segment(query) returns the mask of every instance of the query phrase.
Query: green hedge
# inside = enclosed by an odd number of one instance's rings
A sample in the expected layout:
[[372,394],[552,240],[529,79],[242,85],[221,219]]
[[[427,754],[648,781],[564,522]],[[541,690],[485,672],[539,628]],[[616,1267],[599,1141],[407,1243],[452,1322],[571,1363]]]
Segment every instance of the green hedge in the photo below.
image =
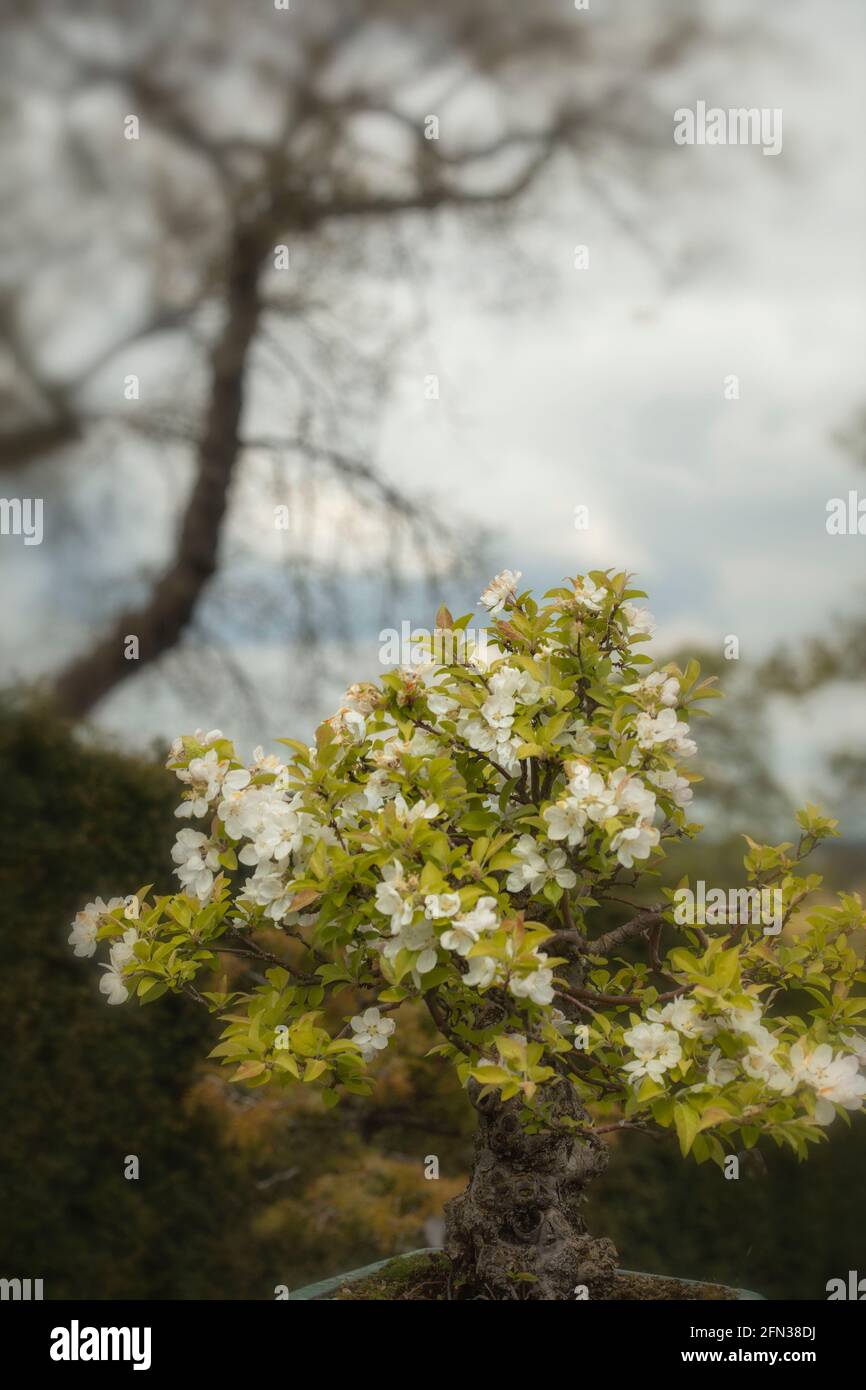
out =
[[[142,879],[164,885],[174,829],[172,779],[157,766],[82,745],[63,724],[7,705],[0,712],[0,1005],[6,1036],[0,1152],[4,1200],[0,1234],[0,1272],[7,1277],[44,1278],[46,1298],[198,1298],[244,1296],[250,1277],[235,1254],[237,1223],[245,1218],[239,1177],[206,1119],[188,1116],[180,1102],[207,1047],[209,1021],[179,1001],[165,1000],[158,1009],[110,1008],[99,993],[95,962],[76,959],[66,942],[73,913],[90,898],[133,891]],[[142,1174],[136,1182],[122,1176],[125,1154],[138,1154]]]
[[727,1179],[714,1164],[683,1163],[676,1146],[635,1134],[621,1138],[607,1173],[592,1193],[586,1216],[591,1231],[612,1237],[625,1267],[705,1279],[753,1289],[768,1298],[825,1300],[827,1281],[855,1269],[866,1275],[866,1192],[862,1181],[866,1163],[866,1123],[856,1118],[850,1130],[840,1119],[835,1122],[831,1142],[812,1148],[808,1162],[798,1163],[793,1155],[770,1148],[767,1153],[741,1155],[739,1179]]

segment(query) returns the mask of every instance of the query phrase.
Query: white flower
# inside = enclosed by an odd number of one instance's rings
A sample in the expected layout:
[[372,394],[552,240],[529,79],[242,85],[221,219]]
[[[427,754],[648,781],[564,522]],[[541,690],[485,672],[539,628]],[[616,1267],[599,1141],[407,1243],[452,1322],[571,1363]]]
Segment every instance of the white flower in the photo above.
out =
[[635,723],[639,747],[646,750],[665,743],[673,743],[673,751],[679,756],[684,757],[689,756],[696,751],[696,744],[688,737],[689,725],[678,720],[675,709],[665,708],[656,717],[642,711],[637,717]]
[[110,947],[110,955],[111,965],[116,968],[122,968],[134,958],[134,947],[140,939],[138,932],[134,926],[125,930],[121,938],[113,942]]
[[710,1085],[720,1087],[735,1079],[737,1075],[737,1065],[733,1060],[724,1058],[718,1048],[714,1048],[710,1054],[707,1063],[707,1079]]
[[555,738],[554,743],[558,746],[570,745],[571,752],[587,755],[593,753],[595,749],[595,741],[586,723],[581,719],[577,719],[559,735]]
[[[200,817],[206,814],[210,805],[222,791],[239,789],[250,783],[250,773],[245,769],[228,770],[229,760],[219,758],[215,749],[211,747],[206,754],[191,760],[187,768],[176,771],[178,779],[191,785],[192,797],[181,803],[174,814],[181,818]],[[218,731],[212,731],[220,736]]]
[[841,1040],[857,1056],[861,1066],[866,1065],[866,1038],[863,1034],[851,1033],[841,1035]]
[[461,901],[458,893],[447,893],[443,894],[428,894],[425,898],[425,913],[430,919],[450,918],[454,916],[460,911]]
[[554,997],[553,976],[552,968],[541,968],[523,975],[513,975],[509,980],[509,990],[516,998],[528,998],[538,1005],[547,1005],[551,1003]]
[[479,989],[486,989],[494,982],[501,973],[500,963],[494,957],[482,956],[475,956],[469,962],[469,967],[463,976],[464,983]]
[[621,609],[630,629],[634,633],[652,635],[656,626],[654,617],[648,610],[639,608],[630,603],[624,603]]
[[466,957],[479,938],[480,932],[477,927],[465,918],[457,918],[452,927],[443,933],[440,939],[442,944],[446,949],[451,950],[461,957]]
[[391,918],[392,933],[396,934],[402,926],[408,925],[412,921],[414,910],[412,903],[407,896],[409,892],[401,862],[396,859],[382,868],[383,882],[377,886],[375,898],[377,910]]
[[857,1056],[834,1055],[830,1044],[810,1045],[808,1041],[801,1039],[790,1048],[790,1062],[795,1083],[808,1085],[815,1091],[817,1098],[814,1116],[819,1125],[829,1125],[835,1117],[834,1106],[838,1104],[849,1110],[861,1109],[866,1091],[866,1079],[860,1075]]
[[253,760],[252,769],[257,773],[269,773],[278,774],[285,771],[286,766],[276,754],[265,754],[262,745],[257,745],[253,751]]
[[74,918],[71,931],[67,943],[73,946],[75,955],[79,957],[91,957],[95,952],[97,943],[96,938],[102,920],[125,901],[118,897],[111,898],[107,904],[99,896],[92,902],[87,904]]
[[761,1024],[752,1028],[746,1035],[749,1041],[746,1051],[742,1059],[743,1068],[749,1076],[766,1082],[772,1089],[789,1094],[795,1089],[797,1083],[795,1077],[785,1072],[776,1060],[775,1055],[778,1044],[772,1033]]
[[635,814],[640,821],[652,822],[656,811],[656,796],[641,781],[638,777],[621,767],[614,770],[609,776],[609,787],[620,810],[628,814]]
[[101,966],[105,973],[100,980],[99,985],[100,991],[105,994],[109,1005],[118,1005],[126,1001],[129,996],[129,991],[123,977],[123,969],[134,957],[134,946],[140,938],[135,927],[130,927],[124,933],[121,939],[114,942],[110,948],[110,963]]
[[574,598],[579,605],[594,613],[599,612],[602,605],[607,596],[607,591],[603,588],[594,585],[587,579],[579,577],[574,580],[573,588],[574,592]]
[[447,718],[459,708],[459,703],[440,691],[430,691],[427,697],[427,703],[431,712],[439,718]]
[[419,976],[433,969],[437,963],[436,940],[431,923],[425,917],[416,922],[411,922],[402,926],[397,934],[383,948],[383,955],[390,960],[394,960],[401,949],[414,953],[419,953],[413,967]]
[[515,702],[511,697],[503,693],[497,694],[493,693],[485,700],[481,707],[481,712],[490,727],[496,730],[510,730],[514,720]]
[[218,853],[206,835],[190,828],[186,828],[178,832],[171,856],[178,867],[175,872],[183,887],[195,895],[203,902],[209,897],[213,884],[215,873],[219,868]]
[[365,784],[362,796],[367,809],[374,811],[380,810],[387,799],[394,798],[398,793],[398,786],[388,778],[387,769],[379,768],[372,773]]
[[483,933],[495,931],[499,925],[499,919],[496,912],[496,900],[491,895],[480,898],[472,910],[455,917],[452,927],[442,935],[441,940],[445,947],[465,957]]
[[647,858],[653,848],[658,845],[660,838],[660,830],[643,824],[624,829],[616,834],[611,842],[611,850],[616,853],[619,863],[626,868],[633,868],[634,860]]
[[678,775],[675,771],[660,771],[648,773],[649,780],[672,799],[675,805],[683,807],[692,800],[694,794],[687,779]]
[[730,1008],[724,1017],[724,1024],[730,1031],[760,1038],[767,1030],[763,1027],[761,1005],[756,1001],[747,1008]]
[[646,1016],[650,1021],[665,1024],[675,1029],[677,1033],[689,1038],[709,1038],[717,1031],[715,1023],[699,1011],[694,1001],[681,997],[667,1003],[662,1009],[648,1008]]
[[436,735],[417,728],[408,742],[400,745],[401,751],[413,757],[431,757],[442,751]]
[[666,1071],[678,1065],[682,1056],[680,1040],[677,1033],[657,1022],[641,1023],[623,1033],[623,1041],[635,1054],[635,1060],[625,1065],[624,1070],[634,1081],[643,1076],[648,1076],[660,1083]]
[[543,817],[548,823],[547,835],[551,841],[565,840],[569,846],[579,845],[584,840],[584,829],[586,822],[586,815],[579,801],[573,797],[568,797],[547,808],[543,813]]
[[575,760],[566,765],[569,776],[569,793],[581,806],[587,818],[596,823],[603,822],[616,814],[617,810],[616,794],[599,773],[593,771],[589,764],[581,760]]
[[492,695],[498,699],[506,699],[525,704],[535,704],[539,698],[542,688],[528,673],[516,667],[506,665],[501,667],[490,677],[489,684]]
[[362,1014],[351,1018],[350,1025],[355,1035],[355,1041],[360,1045],[362,1054],[369,1061],[377,1052],[385,1049],[388,1044],[388,1039],[395,1030],[395,1022],[389,1018],[382,1018],[378,1008],[370,1007]]
[[272,870],[264,860],[244,885],[242,900],[251,902],[263,907],[266,916],[279,926],[285,921],[297,918],[298,914],[291,912],[291,904],[295,895],[295,891],[291,884],[283,879],[278,872]]
[[379,704],[381,697],[381,693],[375,685],[369,682],[363,682],[354,684],[348,688],[345,694],[345,706],[356,711],[365,716],[370,715]]
[[655,703],[670,707],[674,707],[678,704],[680,692],[680,684],[677,678],[663,671],[658,671],[652,673],[642,680],[622,688],[624,693],[640,693]]
[[492,579],[478,600],[494,615],[499,614],[505,606],[511,606],[517,599],[517,585],[523,572],[504,570]]
[[552,877],[561,888],[574,887],[577,881],[575,873],[566,867],[567,859],[564,851],[557,849],[552,851],[545,857],[532,837],[527,834],[520,837],[513,849],[514,855],[522,862],[510,871],[506,884],[510,892],[519,892],[528,886],[533,893],[538,893]]
[[343,706],[332,716],[326,722],[334,732],[338,743],[353,743],[358,744],[363,742],[366,732],[366,718],[359,710],[348,706]]
[[404,824],[412,824],[419,820],[432,820],[439,814],[440,810],[438,804],[434,803],[427,804],[424,800],[419,800],[410,809],[402,794],[398,794],[395,798],[393,803],[398,820]]
[[483,719],[478,715],[471,715],[466,711],[462,711],[457,723],[457,733],[468,742],[469,746],[477,751],[485,753],[492,753],[497,750],[498,742],[496,731]]
[[129,998],[129,991],[124,981],[120,970],[111,966],[106,965],[102,967],[105,972],[100,979],[99,984],[100,991],[107,996],[107,1004],[112,1005],[120,1005]]
[[391,738],[384,745],[375,747],[367,754],[368,760],[372,762],[378,769],[386,771],[397,771],[402,765],[401,752],[403,746],[397,739]]

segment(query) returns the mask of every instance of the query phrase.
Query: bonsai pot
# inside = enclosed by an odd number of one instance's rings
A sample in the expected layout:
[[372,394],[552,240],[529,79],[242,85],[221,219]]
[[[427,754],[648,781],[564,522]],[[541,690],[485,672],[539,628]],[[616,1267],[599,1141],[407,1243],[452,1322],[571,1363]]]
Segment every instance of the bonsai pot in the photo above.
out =
[[[310,1284],[292,1292],[288,1299],[299,1301],[439,1301],[447,1298],[447,1260],[439,1247],[427,1247],[373,1263],[343,1274]],[[748,1290],[699,1281],[618,1269],[614,1300],[763,1301],[763,1296]]]

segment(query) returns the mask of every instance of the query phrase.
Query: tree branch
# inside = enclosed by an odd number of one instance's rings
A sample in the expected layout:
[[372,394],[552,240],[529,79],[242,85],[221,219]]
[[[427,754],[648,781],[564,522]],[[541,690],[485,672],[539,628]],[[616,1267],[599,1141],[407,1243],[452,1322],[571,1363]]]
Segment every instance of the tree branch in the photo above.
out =
[[590,942],[588,948],[591,955],[610,955],[615,949],[631,939],[646,934],[662,919],[663,906],[653,906],[642,910],[632,919]]
[[[196,477],[181,524],[173,561],[142,606],[124,612],[116,621],[110,633],[87,654],[72,661],[58,676],[53,693],[62,711],[77,718],[87,713],[115,686],[143,666],[153,662],[174,645],[190,619],[204,589],[216,569],[219,537],[228,502],[229,487],[239,451],[239,430],[248,357],[259,316],[258,282],[265,246],[261,233],[237,228],[232,246],[227,274],[225,322],[211,352],[211,381],[204,431],[198,448]],[[139,640],[139,661],[131,662],[125,658],[124,639],[133,633]]]

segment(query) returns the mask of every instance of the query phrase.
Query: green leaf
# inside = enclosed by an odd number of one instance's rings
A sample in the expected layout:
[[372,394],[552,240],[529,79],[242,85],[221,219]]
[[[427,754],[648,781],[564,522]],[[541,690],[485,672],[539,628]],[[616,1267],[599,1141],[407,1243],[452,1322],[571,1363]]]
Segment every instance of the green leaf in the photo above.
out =
[[265,1071],[265,1064],[260,1061],[250,1060],[241,1064],[230,1080],[235,1081],[247,1080],[260,1075]]
[[699,1116],[688,1104],[680,1103],[674,1103],[674,1120],[682,1155],[686,1156],[689,1152],[699,1131]]

